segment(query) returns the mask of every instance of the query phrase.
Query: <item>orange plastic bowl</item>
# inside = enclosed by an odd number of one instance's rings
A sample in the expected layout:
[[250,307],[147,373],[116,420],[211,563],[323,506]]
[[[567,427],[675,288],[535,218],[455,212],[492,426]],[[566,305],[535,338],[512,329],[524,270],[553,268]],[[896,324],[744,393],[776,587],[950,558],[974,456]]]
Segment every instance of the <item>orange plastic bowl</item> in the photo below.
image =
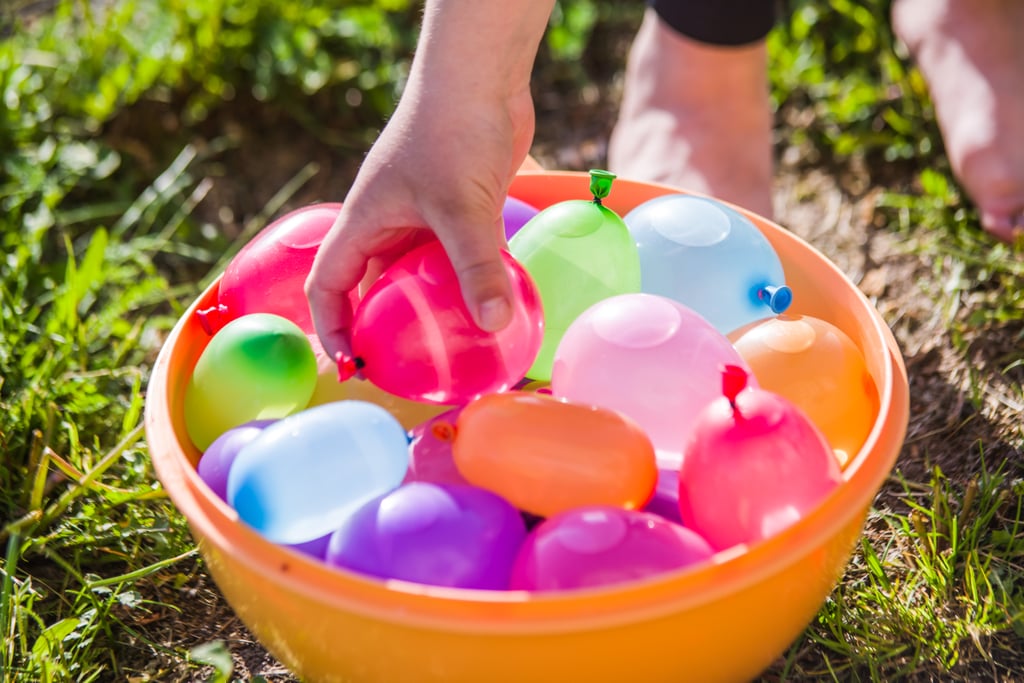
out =
[[[766,235],[780,255],[794,298],[793,311],[825,319],[845,331],[862,350],[880,393],[880,413],[866,442],[844,470],[845,481],[815,511],[785,531],[751,547],[737,547],[720,553],[704,565],[604,589],[543,594],[458,590],[366,578],[327,566],[264,540],[244,524],[197,476],[195,465],[200,455],[188,440],[183,422],[183,396],[190,372],[209,339],[192,313],[216,300],[216,284],[204,292],[180,320],[161,350],[149,385],[145,417],[148,442],[157,475],[190,526],[215,581],[232,607],[268,650],[306,681],[515,681],[738,681],[751,679],[766,668],[806,627],[839,579],[862,530],[868,509],[900,451],[908,420],[908,384],[898,346],[878,313],[833,264],[805,242],[769,221],[744,211]],[[589,176],[583,173],[523,171],[511,186],[511,194],[541,208],[564,199],[588,197]],[[646,199],[678,189],[619,178],[605,204],[622,215]]]

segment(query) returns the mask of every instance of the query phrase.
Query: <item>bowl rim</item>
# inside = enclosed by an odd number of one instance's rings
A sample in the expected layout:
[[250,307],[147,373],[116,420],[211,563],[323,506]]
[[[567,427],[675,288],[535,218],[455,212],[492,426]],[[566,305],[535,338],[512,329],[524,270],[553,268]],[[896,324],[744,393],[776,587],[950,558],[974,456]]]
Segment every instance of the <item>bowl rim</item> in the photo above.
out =
[[[555,632],[631,622],[644,618],[655,618],[707,604],[756,584],[822,546],[840,530],[859,520],[858,531],[877,492],[893,467],[905,437],[909,414],[909,391],[905,367],[896,340],[876,309],[839,268],[803,239],[767,219],[735,205],[729,205],[751,219],[772,240],[791,241],[790,246],[810,251],[816,266],[846,284],[869,323],[870,343],[886,356],[882,363],[882,377],[874,377],[879,393],[879,414],[863,446],[843,470],[843,482],[815,510],[788,528],[755,544],[736,546],[715,554],[708,562],[635,581],[603,587],[554,592],[494,591],[439,587],[394,580],[383,580],[336,568],[266,540],[240,522],[236,514],[199,477],[187,453],[199,454],[173,430],[172,405],[175,398],[170,373],[185,352],[180,340],[196,332],[195,311],[216,297],[220,276],[193,301],[166,338],[151,372],[145,404],[145,432],[156,474],[171,499],[188,522],[204,554],[214,550],[226,552],[266,580],[321,602],[374,618],[454,631],[500,633]],[[584,172],[523,170],[515,180],[525,182],[563,178],[587,184],[590,176]],[[677,193],[707,196],[670,186],[620,178],[617,183],[631,183],[655,194]]]

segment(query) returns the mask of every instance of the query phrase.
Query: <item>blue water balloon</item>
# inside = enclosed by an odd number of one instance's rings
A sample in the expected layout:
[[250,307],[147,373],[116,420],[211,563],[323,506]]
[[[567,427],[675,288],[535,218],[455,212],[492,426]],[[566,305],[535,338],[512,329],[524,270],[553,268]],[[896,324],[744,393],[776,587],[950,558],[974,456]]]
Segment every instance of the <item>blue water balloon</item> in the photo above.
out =
[[624,220],[637,245],[640,258],[642,291],[671,298],[698,312],[721,332],[727,334],[748,323],[776,315],[786,310],[792,301],[792,292],[786,284],[782,264],[774,248],[750,220],[732,208],[713,199],[681,194],[668,194],[646,201],[627,213]]
[[366,502],[399,486],[409,465],[408,438],[401,424],[386,410],[372,403],[360,401],[338,401],[310,408],[269,425],[236,455],[228,477],[228,502],[237,512],[241,520],[272,541],[284,544],[301,544],[320,538],[338,528],[348,516]]

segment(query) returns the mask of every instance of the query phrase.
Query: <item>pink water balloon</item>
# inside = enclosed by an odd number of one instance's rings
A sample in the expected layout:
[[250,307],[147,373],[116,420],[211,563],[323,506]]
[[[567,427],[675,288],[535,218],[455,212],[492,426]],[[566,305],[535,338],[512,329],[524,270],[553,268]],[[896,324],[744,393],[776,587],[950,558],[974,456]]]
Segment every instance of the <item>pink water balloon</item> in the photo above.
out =
[[212,335],[233,319],[249,313],[273,313],[293,321],[308,334],[314,333],[308,302],[304,293],[304,283],[321,242],[337,218],[341,205],[337,203],[323,203],[304,207],[286,214],[262,230],[229,262],[220,281],[216,306],[198,311],[197,315],[206,330]]
[[510,587],[515,590],[544,591],[591,588],[646,578],[663,572],[677,570],[705,561],[714,554],[708,543],[694,532],[651,513],[601,506],[574,508],[547,519],[531,531],[521,548],[512,569]]
[[387,392],[412,400],[453,405],[461,405],[482,394],[507,390],[522,379],[536,356],[543,338],[543,317],[539,293],[524,268],[506,251],[501,256],[513,288],[512,321],[499,332],[486,332],[476,325],[463,299],[457,276],[441,243],[433,241],[407,253],[391,265],[367,291],[356,310],[352,328],[352,358],[342,360],[342,367],[352,372],[360,368],[365,377]]
[[680,512],[683,523],[700,534],[718,551],[741,543],[754,543],[780,532],[807,514],[841,483],[839,463],[825,439],[805,414],[791,402],[775,393],[746,386],[748,372],[734,365],[722,370],[722,395],[701,411],[684,453],[679,482]]
[[652,439],[662,465],[678,465],[681,452],[699,412],[710,402],[721,395],[719,366],[723,364],[746,365],[727,338],[698,313],[680,303],[658,295],[637,293],[611,297],[591,306],[570,325],[556,351],[552,375],[552,391],[556,397],[615,410],[635,420]]
[[424,482],[443,484],[470,485],[456,467],[452,450],[453,428],[462,408],[455,408],[445,412],[414,427],[410,432],[410,457],[409,468],[403,483]]

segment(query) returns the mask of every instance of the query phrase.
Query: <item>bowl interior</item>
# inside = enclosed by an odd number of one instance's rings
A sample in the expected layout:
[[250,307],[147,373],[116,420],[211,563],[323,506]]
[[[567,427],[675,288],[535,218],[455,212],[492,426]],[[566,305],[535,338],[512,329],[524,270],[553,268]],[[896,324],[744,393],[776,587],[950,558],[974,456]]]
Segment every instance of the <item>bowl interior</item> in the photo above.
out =
[[[598,589],[542,594],[452,589],[373,579],[327,566],[266,541],[239,521],[236,514],[201,482],[194,468],[200,455],[186,436],[182,406],[190,371],[209,340],[193,312],[216,301],[217,282],[205,291],[181,318],[162,348],[150,381],[146,407],[147,438],[158,477],[190,525],[228,598],[251,590],[281,592],[308,599],[326,612],[355,613],[385,622],[465,634],[535,634],[626,623],[708,608],[724,597],[749,592],[776,576],[787,576],[796,588],[802,580],[815,586],[818,605],[843,569],[873,498],[892,467],[905,435],[908,411],[907,381],[900,354],[891,333],[870,303],[838,269],[806,242],[771,222],[735,206],[756,223],[778,252],[795,299],[791,311],[825,319],[846,332],[862,351],[879,392],[879,416],[865,444],[844,469],[844,483],[813,512],[783,532],[751,547],[741,546],[719,553],[706,564],[636,582]],[[587,173],[523,171],[515,179],[509,193],[539,208],[567,199],[589,198]],[[604,203],[622,216],[644,200],[678,189],[619,178]],[[827,554],[827,568],[798,569],[799,560],[817,553]],[[801,571],[815,571],[814,577],[801,576]]]

